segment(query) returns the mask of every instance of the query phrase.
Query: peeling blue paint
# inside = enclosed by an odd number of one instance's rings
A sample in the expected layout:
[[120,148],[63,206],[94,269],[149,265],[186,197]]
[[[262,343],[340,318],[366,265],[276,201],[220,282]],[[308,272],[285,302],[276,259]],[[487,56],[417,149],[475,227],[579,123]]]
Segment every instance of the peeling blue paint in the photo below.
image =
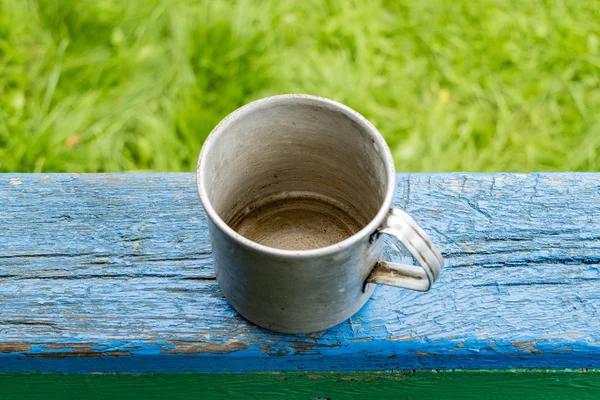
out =
[[[413,341],[355,343],[332,349],[324,348],[315,350],[315,354],[289,354],[278,356],[264,354],[257,345],[245,350],[222,354],[166,354],[154,353],[155,349],[162,348],[164,344],[149,344],[153,350],[143,354],[137,353],[131,356],[75,357],[49,358],[31,357],[18,353],[0,355],[0,371],[26,372],[31,371],[60,372],[72,373],[79,372],[165,372],[186,371],[209,372],[288,371],[320,371],[337,370],[341,371],[378,370],[444,369],[459,368],[597,368],[600,363],[600,353],[597,346],[584,343],[547,340],[532,346],[541,353],[519,350],[511,344],[503,344],[473,341],[461,342],[461,348],[456,347],[457,343]],[[123,348],[131,348],[134,344],[125,344]],[[108,346],[105,351],[113,351]],[[556,349],[564,349],[559,354]]]
[[[277,370],[390,370],[444,368],[600,368],[600,174],[399,174],[394,205],[408,210],[442,250],[448,264],[431,292],[420,293],[380,286],[363,309],[350,320],[325,332],[303,335],[285,335],[257,328],[236,314],[222,296],[214,279],[204,214],[197,197],[193,174],[112,174],[84,175],[0,174],[0,371],[95,372],[171,372],[175,371],[234,372]],[[21,184],[13,185],[10,179],[19,177]]]
[[158,355],[165,351],[174,349],[175,346],[164,341],[151,342],[135,341],[128,341],[120,340],[122,341],[101,342],[95,345],[89,346],[89,348],[100,353],[107,352],[126,352],[132,355],[146,356],[147,355]]
[[31,346],[30,350],[25,352],[24,354],[40,354],[61,353],[70,353],[74,350],[72,348],[67,346],[65,347],[55,348],[51,348],[46,344],[41,344],[37,345],[31,345]]

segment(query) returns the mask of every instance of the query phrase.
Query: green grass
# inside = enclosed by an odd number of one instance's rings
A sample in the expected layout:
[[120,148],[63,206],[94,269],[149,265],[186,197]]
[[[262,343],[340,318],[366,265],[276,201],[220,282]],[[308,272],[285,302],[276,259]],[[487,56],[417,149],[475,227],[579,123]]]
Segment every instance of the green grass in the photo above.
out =
[[193,171],[201,144],[214,125],[227,114],[252,99],[280,93],[310,93],[338,100],[361,112],[377,126],[392,147],[398,171],[536,171],[543,170],[600,171],[600,1],[470,1],[466,0],[380,1],[263,0],[243,1],[0,0],[0,171],[127,171],[132,170]]

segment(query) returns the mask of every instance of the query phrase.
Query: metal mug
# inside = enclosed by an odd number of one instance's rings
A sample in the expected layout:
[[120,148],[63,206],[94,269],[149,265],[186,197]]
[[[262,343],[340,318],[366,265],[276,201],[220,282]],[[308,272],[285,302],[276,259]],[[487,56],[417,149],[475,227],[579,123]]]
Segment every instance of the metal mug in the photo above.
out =
[[[384,139],[372,124],[354,110],[335,101],[313,96],[292,94],[270,97],[250,103],[233,112],[217,125],[206,140],[200,153],[197,170],[197,181],[200,198],[207,215],[216,277],[221,290],[234,309],[251,322],[268,329],[290,333],[305,333],[323,330],[343,322],[357,312],[369,298],[378,283],[427,292],[438,276],[443,265],[443,259],[426,234],[405,211],[390,208],[395,188],[395,170],[391,153]],[[384,246],[382,234],[394,236],[410,253],[419,265],[404,265],[380,260]]]

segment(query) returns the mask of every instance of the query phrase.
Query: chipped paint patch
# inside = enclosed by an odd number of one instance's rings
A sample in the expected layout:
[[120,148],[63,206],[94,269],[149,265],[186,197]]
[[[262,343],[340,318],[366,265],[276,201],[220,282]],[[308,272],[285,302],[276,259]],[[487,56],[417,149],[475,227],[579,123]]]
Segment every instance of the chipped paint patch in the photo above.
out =
[[440,355],[438,354],[437,354],[421,351],[418,350],[416,351],[417,355],[421,356],[432,357],[437,357]]
[[171,347],[162,351],[161,354],[206,354],[229,353],[240,351],[248,349],[249,345],[239,340],[232,339],[222,343],[216,342],[187,342],[181,341],[173,342]]
[[348,342],[356,343],[363,342],[369,342],[374,340],[374,337],[370,336],[366,337],[364,337],[358,338],[348,339]]
[[541,352],[540,350],[536,349],[537,340],[528,340],[526,341],[520,341],[514,342],[513,341],[512,346],[520,350],[526,351],[533,354],[540,354]]
[[410,334],[405,334],[407,335],[397,336],[390,336],[390,340],[395,341],[403,341],[410,340],[414,339],[412,335]]

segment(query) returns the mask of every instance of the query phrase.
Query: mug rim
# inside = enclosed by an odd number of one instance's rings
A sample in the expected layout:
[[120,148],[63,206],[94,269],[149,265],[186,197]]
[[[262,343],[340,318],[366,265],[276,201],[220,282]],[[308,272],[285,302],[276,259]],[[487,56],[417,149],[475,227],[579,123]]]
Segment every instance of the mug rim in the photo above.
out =
[[[365,237],[371,235],[382,223],[389,211],[395,190],[395,169],[392,154],[385,140],[378,130],[361,114],[340,102],[317,96],[305,94],[283,94],[268,97],[253,101],[235,110],[225,117],[211,132],[205,140],[199,155],[196,171],[196,182],[200,200],[207,215],[218,228],[230,238],[247,248],[276,256],[288,258],[303,258],[318,257],[335,253],[354,245]],[[204,159],[221,134],[235,121],[272,103],[295,100],[313,102],[341,112],[360,126],[382,148],[387,178],[387,188],[384,200],[375,216],[360,230],[344,240],[328,246],[314,249],[300,250],[279,249],[255,242],[238,233],[228,225],[217,213],[210,202],[206,188],[203,184],[202,176],[205,171]]]

